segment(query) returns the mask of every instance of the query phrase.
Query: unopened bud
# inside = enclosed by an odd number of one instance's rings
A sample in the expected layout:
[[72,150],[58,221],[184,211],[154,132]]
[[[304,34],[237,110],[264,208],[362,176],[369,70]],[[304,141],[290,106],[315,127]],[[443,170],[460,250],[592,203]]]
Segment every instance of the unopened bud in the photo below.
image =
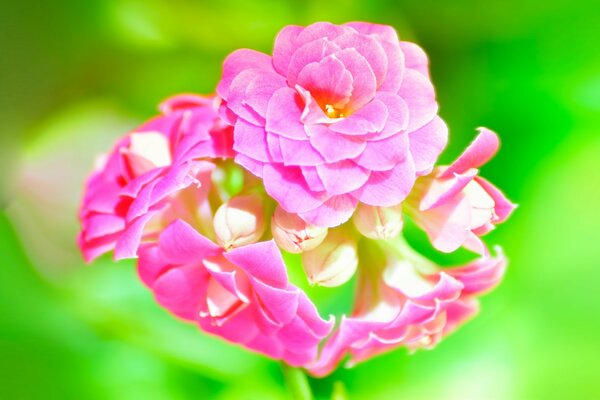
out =
[[274,238],[279,247],[291,253],[299,253],[313,249],[323,242],[328,232],[327,228],[317,226],[306,222],[296,214],[288,213],[278,206],[275,211],[271,223],[271,229]]
[[353,217],[353,221],[355,226],[360,233],[365,236],[372,239],[390,239],[396,237],[401,231],[403,226],[402,205],[390,207],[382,207],[372,206],[364,204],[360,204]]
[[155,168],[169,165],[171,162],[171,157],[168,139],[162,134],[158,132],[147,132],[145,133],[134,133],[130,134],[130,142],[128,147],[121,149],[121,152],[130,171],[133,177],[136,177]]
[[263,234],[265,229],[264,218],[264,213],[262,203],[262,198],[256,194],[238,196],[231,199],[226,203],[220,206],[214,216],[213,224],[217,240],[223,248],[229,249],[253,243],[259,240]]
[[356,271],[358,264],[358,259],[356,242],[346,236],[336,233],[334,234],[330,233],[324,241],[316,248],[310,251],[305,251],[302,255],[303,266],[308,279],[310,283],[322,286],[331,287],[339,286],[349,281]]

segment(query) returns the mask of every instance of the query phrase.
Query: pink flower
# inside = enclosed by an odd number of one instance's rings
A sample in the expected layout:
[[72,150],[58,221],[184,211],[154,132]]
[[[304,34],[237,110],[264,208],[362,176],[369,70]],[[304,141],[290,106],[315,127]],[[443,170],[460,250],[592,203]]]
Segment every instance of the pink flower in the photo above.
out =
[[350,317],[342,317],[340,325],[325,345],[318,360],[307,368],[311,373],[318,376],[329,374],[346,354],[350,354],[349,367],[376,355],[402,346],[412,350],[434,347],[444,336],[450,333],[477,313],[478,305],[477,297],[497,285],[503,275],[506,265],[505,257],[500,253],[496,258],[481,258],[465,266],[441,269],[424,260],[406,258],[402,259],[388,258],[383,271],[366,272],[360,277],[354,314]]
[[301,290],[289,283],[284,262],[278,249],[273,241],[255,243],[226,251],[196,231],[183,221],[177,220],[163,231],[157,244],[144,245],[140,250],[139,274],[146,285],[153,291],[158,303],[180,318],[197,323],[203,330],[250,349],[295,366],[304,365],[316,359],[319,343],[331,330],[334,322],[321,319],[314,305]]
[[[231,130],[218,117],[216,99],[192,95],[180,95],[165,101],[161,106],[162,115],[156,117],[122,138],[88,179],[79,215],[82,229],[77,241],[86,260],[90,261],[102,254],[114,249],[116,259],[135,257],[140,241],[154,237],[169,222],[176,218],[194,218],[195,213],[202,212],[214,164],[203,160],[219,157],[231,157]],[[190,196],[200,205],[189,208],[184,200]]]
[[217,92],[225,101],[224,115],[234,126],[234,149],[237,153],[235,161],[263,179],[267,192],[288,212],[300,215],[305,220],[318,226],[333,227],[348,220],[359,202],[374,206],[393,206],[401,203],[412,189],[416,176],[429,173],[437,157],[446,144],[447,130],[445,123],[438,117],[434,89],[428,75],[426,55],[417,45],[399,40],[393,27],[356,22],[339,26],[322,22],[305,27],[288,26],[279,33],[274,46],[273,57],[247,49],[235,51],[227,57]]
[[478,136],[456,161],[448,167],[439,167],[429,176],[421,178],[409,200],[409,211],[417,224],[425,230],[434,246],[440,251],[451,252],[462,246],[482,254],[487,254],[487,247],[478,237],[493,229],[495,225],[506,220],[516,206],[509,201],[496,187],[478,175],[478,167],[482,166],[494,156],[499,146],[498,136],[487,128],[480,128]]

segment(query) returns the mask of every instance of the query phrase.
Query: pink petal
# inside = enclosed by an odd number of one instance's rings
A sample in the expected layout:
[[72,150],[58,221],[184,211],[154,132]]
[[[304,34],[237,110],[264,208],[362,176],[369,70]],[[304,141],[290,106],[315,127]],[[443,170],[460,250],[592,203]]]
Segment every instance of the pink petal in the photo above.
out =
[[290,61],[286,76],[289,87],[295,87],[297,83],[297,77],[301,70],[307,65],[314,62],[317,62],[341,49],[339,47],[325,38],[322,38],[306,43],[296,50],[292,56]]
[[427,55],[421,47],[414,43],[402,41],[399,44],[401,49],[404,54],[405,62],[406,67],[411,69],[416,70],[426,77],[429,77],[429,63]]
[[221,249],[211,241],[200,234],[188,224],[181,220],[176,220],[167,227],[161,234],[159,240],[161,252],[167,261],[172,264],[184,264],[188,263],[192,260],[201,260],[204,258],[213,256],[219,253]]
[[283,167],[270,164],[265,164],[263,171],[263,180],[267,193],[279,202],[282,207],[287,211],[293,213],[297,213],[310,210],[315,208],[322,204],[325,199],[324,197],[313,192],[308,188],[299,168],[295,167]]
[[216,90],[219,96],[227,100],[229,96],[229,87],[238,74],[247,69],[261,69],[275,73],[271,63],[271,57],[263,53],[247,49],[239,49],[228,55],[223,64],[223,73]]
[[409,149],[409,140],[407,134],[398,134],[382,140],[371,141],[367,141],[364,151],[357,157],[353,160],[359,165],[371,171],[386,171],[391,169],[397,164],[401,162],[407,156]]
[[462,246],[468,236],[471,219],[471,208],[469,203],[463,194],[459,193],[440,206],[429,210],[417,213],[414,217],[417,224],[424,229],[433,245],[437,249],[443,252],[452,252]]
[[443,172],[442,177],[450,176],[455,173],[461,173],[471,168],[478,168],[486,163],[497,153],[499,146],[499,140],[497,135],[492,131],[485,128],[479,128],[479,134],[461,155]]
[[361,202],[369,205],[386,207],[400,204],[410,192],[414,184],[415,178],[414,164],[411,157],[407,157],[402,162],[397,164],[394,168],[388,171],[376,171],[372,172],[367,182],[359,189],[353,192],[351,195]]
[[280,252],[274,241],[266,241],[235,248],[225,253],[224,256],[230,261],[244,271],[248,276],[265,284],[277,288],[287,288],[287,272]]
[[382,131],[388,118],[388,109],[384,103],[377,99],[375,99],[369,103],[355,113],[333,124],[329,128],[333,131],[348,135],[364,135],[369,133],[380,132]]
[[208,96],[204,96],[188,93],[171,96],[160,103],[159,108],[160,112],[164,114],[170,114],[176,111],[180,110],[184,110],[195,107],[199,107],[212,106],[214,98]]
[[285,87],[276,91],[270,99],[267,111],[266,126],[266,130],[286,138],[299,140],[306,139],[307,137],[304,127],[300,120],[302,112],[304,106],[300,97],[294,89]]
[[465,188],[473,179],[477,174],[478,170],[472,169],[461,175],[457,174],[453,178],[439,179],[433,179],[421,201],[419,205],[419,211],[425,211],[440,206],[448,202]]
[[377,87],[381,86],[386,76],[388,68],[387,57],[381,44],[374,38],[366,35],[362,35],[351,32],[338,37],[333,40],[335,43],[343,49],[353,48],[366,59],[374,73],[377,83]]
[[369,177],[369,171],[357,165],[352,161],[347,160],[337,162],[319,165],[316,166],[317,172],[323,183],[328,194],[335,195],[345,194],[361,187],[366,182]]
[[286,76],[287,70],[293,54],[299,46],[296,43],[297,36],[306,28],[299,26],[290,25],[283,28],[276,37],[273,52],[273,65],[276,71],[283,76]]
[[513,203],[508,200],[503,193],[492,184],[488,181],[480,177],[476,177],[475,179],[487,193],[491,196],[495,203],[494,210],[498,218],[496,223],[500,223],[506,220],[511,214],[517,206]]
[[372,100],[375,96],[377,85],[376,77],[371,67],[365,58],[356,50],[352,48],[336,51],[334,56],[341,61],[353,77],[353,89],[350,101],[347,108],[350,113],[358,110]]
[[410,151],[414,159],[416,168],[417,174],[424,175],[430,173],[438,157],[445,147],[448,139],[448,128],[444,121],[439,117],[435,117],[431,122],[416,130],[409,133],[410,143]]
[[325,163],[325,159],[323,157],[311,144],[310,140],[293,140],[282,137],[279,140],[280,143],[283,161],[284,165],[311,166],[319,165]]
[[316,208],[311,210],[299,213],[300,217],[306,221],[315,225],[325,227],[332,227],[340,225],[348,220],[352,215],[358,202],[352,196],[346,195],[340,195],[332,197]]
[[236,122],[234,129],[234,150],[255,160],[263,162],[267,162],[271,161],[271,157],[269,153],[266,137],[266,133],[264,128],[256,126],[241,119]]
[[334,132],[328,127],[324,125],[313,125],[306,128],[310,136],[310,142],[315,149],[324,157],[327,162],[334,162],[346,159],[351,159],[358,156],[364,149],[366,145],[364,140],[341,134]]
[[409,124],[408,128],[409,132],[413,131],[423,126],[431,121],[436,115],[438,110],[438,106],[435,100],[435,94],[433,86],[430,80],[415,70],[407,69],[405,72],[401,87],[398,93],[408,105],[409,113]]
[[206,272],[197,266],[188,265],[177,268],[170,269],[159,277],[154,284],[153,289],[157,302],[179,317],[189,320],[195,320],[201,296],[201,288],[205,285],[206,279]]
[[332,40],[350,31],[348,28],[343,26],[337,25],[327,22],[316,22],[312,24],[305,27],[303,31],[299,33],[296,39],[296,43],[301,44],[307,43],[324,38],[330,40]]
[[332,106],[337,109],[343,109],[350,99],[353,89],[353,79],[351,73],[345,68],[343,63],[332,55],[325,58],[317,62],[313,62],[303,67],[298,76],[297,80],[297,84],[308,90],[311,94],[313,98],[317,99],[322,106],[327,104]]
[[301,168],[302,174],[307,184],[311,191],[318,192],[325,191],[325,187],[321,179],[318,174],[316,167],[308,166],[302,166]]

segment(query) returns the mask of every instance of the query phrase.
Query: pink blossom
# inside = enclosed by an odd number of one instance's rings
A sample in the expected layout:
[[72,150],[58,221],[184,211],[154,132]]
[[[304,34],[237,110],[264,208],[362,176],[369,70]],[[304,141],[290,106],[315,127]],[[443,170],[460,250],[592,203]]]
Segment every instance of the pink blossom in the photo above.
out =
[[[160,229],[175,218],[194,218],[193,214],[202,210],[214,165],[204,159],[231,156],[231,130],[218,118],[216,99],[190,95],[179,95],[162,103],[160,116],[154,118],[118,141],[111,152],[100,163],[97,169],[88,179],[79,215],[82,230],[77,241],[86,260],[90,261],[102,254],[114,249],[116,259],[135,257],[140,241],[156,236]],[[193,210],[186,206],[185,198],[192,198],[199,203]]]
[[[476,314],[478,310],[478,301],[476,297],[490,290],[499,283],[506,266],[506,260],[500,252],[496,258],[481,258],[465,266],[441,269],[424,260],[387,258],[384,271],[366,272],[360,277],[355,308],[352,317],[342,317],[340,325],[325,345],[318,360],[307,368],[311,373],[318,376],[329,374],[346,354],[350,354],[349,367],[376,355],[402,346],[411,350],[432,348],[444,337]],[[368,268],[374,265],[364,266]]]
[[263,179],[267,192],[288,212],[300,215],[305,220],[318,226],[333,227],[348,220],[359,202],[374,206],[393,206],[403,202],[413,186],[416,176],[429,173],[437,157],[446,144],[447,130],[445,123],[438,117],[433,85],[429,79],[427,56],[416,44],[400,41],[392,27],[358,22],[341,25],[319,22],[306,27],[287,26],[278,34],[272,56],[246,49],[235,51],[227,57],[217,92],[225,101],[224,115],[234,126],[234,149],[237,153],[235,161]]
[[420,179],[408,202],[410,212],[416,223],[425,230],[434,246],[440,251],[451,252],[462,246],[485,255],[488,249],[479,237],[493,229],[495,225],[507,219],[515,207],[496,187],[478,175],[478,168],[494,156],[499,146],[499,140],[495,133],[485,128],[479,128],[479,134],[473,142],[454,163],[446,167],[438,167],[431,175]]
[[140,250],[139,273],[142,280],[153,291],[158,303],[177,316],[185,320],[195,322],[205,331],[276,359],[281,359],[291,365],[298,366],[307,364],[316,358],[319,344],[330,332],[334,322],[321,319],[314,305],[300,289],[289,283],[285,265],[278,249],[273,241],[254,243],[226,251],[199,233],[183,221],[177,220],[162,232],[158,243],[143,246]]

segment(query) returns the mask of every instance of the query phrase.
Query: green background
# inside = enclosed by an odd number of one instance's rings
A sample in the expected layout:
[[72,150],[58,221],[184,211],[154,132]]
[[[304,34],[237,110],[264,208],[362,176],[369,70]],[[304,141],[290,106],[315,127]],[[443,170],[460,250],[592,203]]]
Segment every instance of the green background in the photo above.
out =
[[415,41],[427,50],[443,116],[450,126],[451,142],[441,161],[450,162],[475,135],[475,126],[487,126],[500,133],[502,152],[483,169],[483,175],[499,185],[520,207],[511,219],[485,239],[503,246],[511,262],[503,285],[483,299],[481,315],[434,349],[410,355],[401,349],[322,380],[310,380],[318,398],[328,398],[335,380],[343,380],[352,399],[600,399],[600,54],[600,3],[594,0],[516,1],[293,1],[285,2],[229,1],[209,3],[178,0],[3,1],[0,8],[0,186],[3,211],[0,220],[0,399],[286,399],[280,364],[199,333],[193,326],[183,325],[154,304],[149,292],[138,282],[132,262],[113,264],[107,256],[91,266],[84,266],[73,241],[77,231],[76,210],[84,176],[92,168],[94,155],[109,148],[114,139],[155,113],[158,101],[176,92],[210,92],[218,80],[222,59],[235,48],[247,47],[269,52],[276,32],[284,25],[361,20],[394,25],[404,39]]

